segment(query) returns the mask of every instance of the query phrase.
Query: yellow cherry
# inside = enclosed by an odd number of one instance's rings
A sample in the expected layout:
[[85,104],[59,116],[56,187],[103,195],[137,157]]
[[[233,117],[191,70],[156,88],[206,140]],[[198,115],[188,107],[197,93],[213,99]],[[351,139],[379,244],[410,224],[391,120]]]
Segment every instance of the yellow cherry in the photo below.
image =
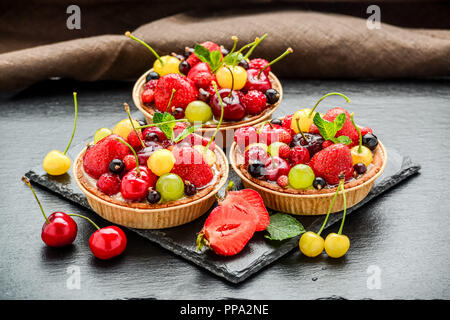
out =
[[160,149],[156,151],[148,158],[147,163],[148,168],[155,174],[158,176],[162,176],[162,175],[170,172],[174,166],[175,162],[175,158],[170,150],[164,149]]
[[358,163],[364,163],[367,167],[371,162],[372,164],[373,158],[372,151],[368,148],[364,146],[356,146],[351,149],[351,154],[353,161],[353,165],[357,164]]
[[56,150],[51,150],[45,157],[43,161],[43,167],[46,172],[51,175],[61,175],[66,173],[70,169],[71,165],[71,159],[60,151]]
[[324,248],[324,239],[319,235],[313,232],[309,231],[303,234],[300,239],[299,243],[299,247],[302,253],[307,256],[310,257],[315,257],[319,255],[323,252]]
[[195,145],[193,148],[201,153],[208,164],[208,165],[212,167],[216,162],[216,156],[214,152],[205,146],[201,145]]
[[168,55],[160,57],[160,59],[162,60],[156,59],[153,65],[153,67],[154,71],[158,73],[161,76],[174,73],[180,73],[179,70],[179,65],[181,61],[177,58],[173,56]]
[[112,134],[113,133],[111,129],[107,128],[101,128],[97,130],[94,136],[94,142],[95,144],[104,138]]
[[345,255],[348,250],[350,246],[350,241],[348,237],[341,234],[331,233],[326,237],[324,245],[325,246],[325,250],[328,256],[334,258],[339,258]]
[[235,90],[239,90],[243,88],[247,81],[247,72],[243,67],[239,66],[224,66],[217,71],[216,74],[217,81],[220,87],[223,88]]
[[310,128],[313,123],[313,118],[316,113],[314,110],[311,114],[312,109],[308,108],[304,108],[296,112],[295,113],[292,118],[291,126],[292,130],[294,130],[295,133],[299,133],[300,131],[297,124],[297,119],[299,124],[302,132],[306,133],[310,131]]
[[[124,119],[117,123],[113,129],[113,134],[119,135],[120,136],[126,140],[129,134],[133,129],[133,127],[130,120],[128,119]],[[135,127],[139,127],[140,125],[138,121],[137,120],[133,120],[133,123]]]

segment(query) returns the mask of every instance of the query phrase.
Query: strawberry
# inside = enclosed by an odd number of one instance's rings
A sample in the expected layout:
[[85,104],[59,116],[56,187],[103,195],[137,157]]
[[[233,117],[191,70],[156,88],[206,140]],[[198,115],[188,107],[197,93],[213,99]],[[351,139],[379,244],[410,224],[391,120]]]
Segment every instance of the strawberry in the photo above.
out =
[[311,124],[309,131],[309,133],[314,134],[320,134],[320,132],[317,126],[313,123],[314,124]]
[[292,140],[291,134],[285,129],[279,126],[273,125],[272,127],[270,124],[266,124],[261,130],[259,136],[259,141],[264,143],[268,145],[276,141],[279,141],[284,143],[288,145],[291,143],[291,138]]
[[261,231],[265,230],[269,223],[270,219],[268,212],[265,206],[262,198],[259,193],[251,189],[244,189],[237,191],[228,191],[226,198],[218,202],[220,206],[229,207],[233,207],[239,210],[245,214],[251,215],[256,225],[255,231]]
[[322,144],[322,148],[324,149],[334,144],[332,141],[328,140],[324,141]]
[[353,174],[353,163],[350,148],[343,144],[337,143],[339,144],[334,144],[320,151],[314,155],[309,164],[316,176],[324,178],[328,184],[335,185],[339,183],[339,179],[338,177],[341,172],[344,172],[346,180],[351,178]]
[[217,206],[210,214],[206,220],[204,226],[197,239],[198,246],[200,249],[204,241],[216,254],[224,256],[231,256],[237,254],[242,251],[245,246],[252,237],[255,231],[256,226],[253,215],[249,214],[242,214],[242,212],[232,206]]
[[131,153],[130,149],[126,145],[114,139],[119,139],[123,140],[119,135],[112,134],[104,138],[88,149],[85,153],[83,157],[83,167],[86,173],[92,177],[92,178],[97,179],[104,173],[109,172],[109,166],[110,162],[114,159],[123,159],[126,155]]
[[155,105],[158,110],[162,112],[166,111],[173,89],[176,90],[174,94],[173,99],[171,103],[171,107],[180,107],[185,109],[188,104],[193,101],[197,99],[198,91],[193,81],[180,74],[167,74],[159,79],[155,89],[154,96]]
[[256,115],[261,113],[266,107],[267,103],[267,99],[265,95],[261,92],[256,90],[250,90],[241,100],[244,105],[246,109],[248,114],[252,115]]
[[[204,46],[206,48],[211,52],[214,51],[221,51],[220,46],[215,43],[210,41],[205,41],[207,42],[202,42],[200,45]],[[197,57],[195,53],[192,53],[186,60],[192,68],[202,61]],[[222,52],[221,55],[223,58]]]
[[[269,64],[270,63],[266,60],[261,58],[257,58],[250,60],[248,63],[249,68],[252,69],[262,70],[265,66]],[[263,72],[267,75],[268,75],[271,70],[271,68],[269,65]]]
[[193,81],[197,88],[208,89],[208,88],[211,84],[211,82],[213,79],[210,68],[208,64],[204,62],[202,62],[195,65],[195,66],[191,68],[187,75],[187,78]]
[[206,161],[201,153],[194,149],[190,147],[177,147],[172,150],[175,158],[175,163],[172,172],[180,176],[184,181],[188,181],[195,185],[198,188],[202,187],[209,183],[213,178],[213,173],[211,168]]
[[352,147],[359,143],[359,135],[357,131],[353,125],[350,118],[350,115],[345,109],[337,107],[330,110],[324,115],[323,119],[328,121],[333,122],[338,115],[345,112],[346,118],[345,122],[342,128],[336,133],[335,137],[343,136],[343,135],[348,137],[352,140],[352,144],[349,146]]

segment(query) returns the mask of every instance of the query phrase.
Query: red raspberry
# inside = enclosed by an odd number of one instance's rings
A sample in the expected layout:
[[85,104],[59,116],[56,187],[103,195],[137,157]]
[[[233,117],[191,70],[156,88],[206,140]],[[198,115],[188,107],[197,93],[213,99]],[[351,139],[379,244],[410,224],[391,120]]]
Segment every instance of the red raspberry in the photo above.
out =
[[[127,140],[128,142],[135,150],[136,151],[142,148],[142,145],[140,140],[138,139],[140,138],[143,142],[143,136],[141,132],[137,130],[138,134],[137,136],[134,130],[132,130],[127,137]],[[139,134],[139,138],[138,137]]]
[[363,136],[368,133],[369,133],[373,134],[373,130],[369,127],[365,127],[361,129],[361,135]]
[[327,140],[323,142],[322,145],[322,149],[324,149],[334,144],[332,141],[328,140]]
[[98,189],[107,195],[111,196],[112,195],[117,194],[120,190],[121,181],[119,177],[118,176],[108,172],[101,175],[98,180],[96,185]]
[[[270,63],[266,60],[261,58],[256,58],[251,60],[250,60],[248,64],[249,65],[249,69],[256,69],[260,70],[264,68],[265,66],[269,64]],[[268,75],[271,70],[271,68],[269,65],[263,72],[267,75]]]
[[289,158],[291,151],[291,150],[288,145],[284,144],[280,146],[278,150],[278,155],[280,158],[287,159]]
[[145,84],[144,89],[144,90],[147,89],[155,89],[155,88],[157,84],[158,80],[154,79],[153,79],[149,81]]
[[150,104],[154,99],[154,89],[145,89],[142,93],[141,98],[143,103],[146,104]]
[[278,177],[277,182],[278,185],[283,188],[287,187],[289,183],[288,176],[284,175],[282,175]]
[[289,159],[292,166],[294,166],[298,164],[306,164],[310,161],[310,156],[309,152],[307,148],[302,146],[297,146],[293,148],[292,149],[289,155]]
[[266,108],[267,100],[266,96],[262,92],[255,90],[251,90],[243,97],[241,101],[244,105],[246,109],[248,114],[252,115],[256,115],[259,114]]
[[244,149],[245,148],[250,144],[258,142],[258,135],[257,130],[255,127],[249,126],[244,126],[246,127],[242,127],[235,131],[234,140],[240,148]]
[[128,171],[134,169],[136,166],[136,160],[134,156],[135,155],[130,154],[128,155],[126,155],[123,159],[123,161],[125,165],[125,171]]

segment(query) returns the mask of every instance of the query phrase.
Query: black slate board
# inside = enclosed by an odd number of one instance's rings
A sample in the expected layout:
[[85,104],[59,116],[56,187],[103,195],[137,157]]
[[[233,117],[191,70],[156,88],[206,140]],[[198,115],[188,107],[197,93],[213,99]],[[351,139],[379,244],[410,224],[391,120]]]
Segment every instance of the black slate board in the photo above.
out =
[[[147,230],[129,229],[140,235],[160,245],[164,248],[231,282],[236,283],[242,282],[250,276],[283,256],[298,246],[298,237],[281,242],[271,241],[264,238],[264,232],[257,233],[240,254],[232,257],[221,257],[208,250],[197,252],[195,244],[196,234],[201,229],[208,214],[207,212],[204,216],[186,225],[162,230]],[[407,178],[417,173],[420,169],[420,165],[413,163],[409,157],[400,155],[396,150],[387,147],[388,162],[384,172],[377,180],[373,188],[366,198],[355,206],[346,211],[350,214],[371,200]],[[84,195],[79,189],[71,176],[71,171],[67,174],[58,177],[48,176],[40,164],[27,172],[26,176],[39,185],[52,191],[71,201],[89,209],[89,205]],[[307,230],[318,231],[323,221],[323,216],[310,217],[306,216],[299,216],[298,219]],[[68,154],[73,160],[77,155],[92,138],[78,145],[71,147]],[[230,174],[229,179],[233,180],[237,189],[243,188],[240,179],[230,167]],[[330,216],[327,228],[342,219],[342,211]]]

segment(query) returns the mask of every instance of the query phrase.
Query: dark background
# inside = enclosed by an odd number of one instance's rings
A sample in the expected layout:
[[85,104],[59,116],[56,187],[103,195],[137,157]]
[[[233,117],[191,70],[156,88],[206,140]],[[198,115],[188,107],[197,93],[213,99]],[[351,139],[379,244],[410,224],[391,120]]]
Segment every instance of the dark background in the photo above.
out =
[[[411,81],[299,81],[282,79],[285,90],[285,100],[275,116],[287,115],[302,107],[311,107],[319,96],[331,91],[341,92],[352,98],[351,108],[360,123],[370,126],[387,147],[393,147],[422,165],[421,173],[389,191],[348,217],[343,231],[351,240],[350,250],[343,259],[332,260],[324,256],[314,259],[303,256],[296,250],[239,285],[233,285],[208,273],[131,232],[127,232],[128,246],[124,254],[117,259],[105,262],[94,258],[88,249],[88,238],[95,229],[87,223],[79,222],[79,233],[73,246],[63,249],[46,248],[39,237],[43,219],[31,193],[19,177],[40,162],[50,149],[63,149],[69,138],[73,121],[72,90],[79,91],[79,122],[74,144],[78,143],[94,133],[97,128],[119,121],[123,101],[131,102],[131,82],[104,82],[88,84],[59,81],[49,81],[35,86],[15,96],[2,96],[0,102],[2,112],[0,118],[2,153],[0,160],[0,241],[0,299],[110,299],[121,298],[196,299],[236,298],[249,299],[309,299],[342,297],[352,299],[368,298],[383,299],[450,298],[450,279],[448,268],[450,262],[449,235],[450,219],[449,215],[450,199],[448,189],[450,146],[450,84],[449,80]],[[57,211],[86,214],[102,227],[109,224],[93,213],[70,203],[47,191],[37,188],[37,193],[48,213]],[[367,269],[371,264],[381,268],[381,290],[369,290],[366,285]],[[74,265],[81,268],[81,290],[66,289],[67,267]],[[342,101],[332,97],[320,107],[324,110]],[[338,225],[325,232],[337,231]]]

